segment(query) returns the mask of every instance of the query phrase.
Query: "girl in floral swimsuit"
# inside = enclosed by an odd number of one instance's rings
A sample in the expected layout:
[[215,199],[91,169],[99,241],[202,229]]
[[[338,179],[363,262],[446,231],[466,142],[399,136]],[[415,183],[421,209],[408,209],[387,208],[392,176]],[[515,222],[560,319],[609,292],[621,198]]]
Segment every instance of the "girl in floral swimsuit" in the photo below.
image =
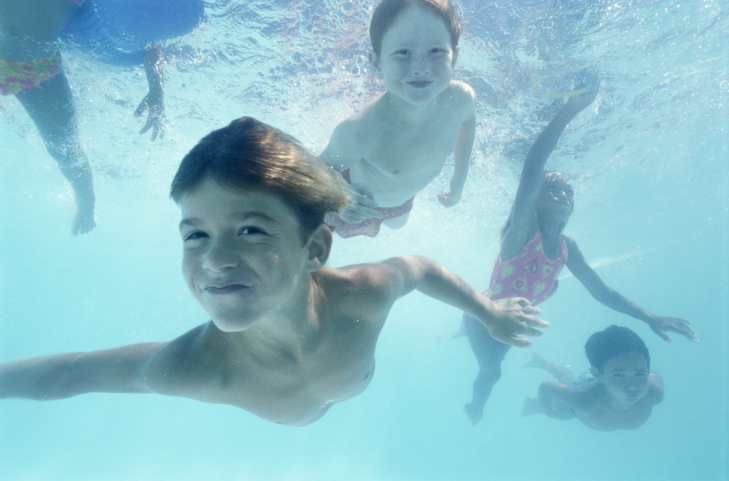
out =
[[[693,341],[698,341],[687,320],[657,316],[641,308],[604,284],[595,271],[588,265],[574,240],[561,234],[573,210],[573,191],[567,178],[559,172],[544,172],[544,166],[568,123],[596,97],[598,87],[597,82],[584,93],[571,97],[557,115],[541,133],[527,154],[515,200],[510,215],[502,232],[501,251],[493,269],[489,287],[483,294],[493,300],[518,297],[534,305],[544,302],[556,289],[558,275],[565,264],[596,300],[608,307],[646,322],[654,332],[666,340],[671,340],[666,331],[676,332]],[[473,399],[463,407],[472,425],[478,423],[482,417],[484,407],[493,387],[501,375],[500,365],[510,346],[494,340],[484,326],[468,315],[464,313],[464,328],[480,369],[473,386]],[[532,343],[524,338],[519,345],[527,346]]]

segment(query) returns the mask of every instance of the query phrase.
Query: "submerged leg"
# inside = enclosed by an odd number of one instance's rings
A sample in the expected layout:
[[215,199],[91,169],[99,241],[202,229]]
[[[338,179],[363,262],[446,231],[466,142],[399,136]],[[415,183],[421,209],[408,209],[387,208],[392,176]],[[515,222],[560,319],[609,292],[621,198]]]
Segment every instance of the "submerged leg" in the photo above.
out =
[[77,207],[77,213],[72,228],[72,234],[87,233],[95,227],[94,209],[95,199],[90,165],[80,145],[71,90],[63,70],[52,78],[33,88],[19,92],[16,96],[22,104],[37,127],[49,153],[57,161],[61,171],[74,190]]
[[568,366],[556,362],[550,361],[545,358],[538,352],[532,352],[531,356],[522,364],[523,368],[531,367],[545,370],[558,380],[558,382],[565,383],[576,378]]
[[464,326],[473,352],[479,364],[479,372],[473,384],[473,393],[471,402],[464,405],[464,410],[471,423],[475,425],[481,420],[484,408],[493,387],[501,376],[501,364],[510,346],[493,339],[486,328],[477,320],[464,314]]

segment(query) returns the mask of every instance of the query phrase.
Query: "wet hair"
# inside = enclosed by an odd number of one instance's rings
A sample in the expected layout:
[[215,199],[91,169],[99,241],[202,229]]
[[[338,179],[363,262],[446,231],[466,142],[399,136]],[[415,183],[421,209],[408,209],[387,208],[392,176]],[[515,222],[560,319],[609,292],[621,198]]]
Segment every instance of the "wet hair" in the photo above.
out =
[[294,212],[300,227],[304,240],[324,221],[326,213],[339,211],[346,203],[348,198],[341,177],[320,161],[295,138],[275,128],[249,117],[244,117],[231,122],[228,126],[214,131],[202,138],[196,146],[184,157],[172,182],[170,196],[178,205],[183,196],[192,192],[207,178],[213,179],[222,186],[240,190],[258,190],[276,195]]
[[451,38],[451,45],[453,49],[457,48],[462,29],[461,23],[457,12],[451,0],[382,0],[375,10],[372,17],[369,31],[373,50],[379,57],[381,50],[383,37],[387,32],[395,21],[402,13],[415,6],[419,6],[424,8],[439,17],[443,20]]
[[[555,171],[544,171],[541,184],[540,189],[544,187],[548,183],[556,183],[565,184],[571,187],[569,180],[565,174]],[[511,224],[512,220],[510,214],[505,223],[501,228],[500,237],[502,240]],[[557,232],[561,234],[566,226],[567,220],[559,225]]]
[[605,330],[592,334],[588,339],[585,345],[585,352],[591,366],[602,372],[605,365],[608,360],[617,356],[628,353],[635,352],[641,355],[645,358],[648,369],[650,369],[650,357],[649,352],[643,340],[633,331],[625,327],[611,325]]

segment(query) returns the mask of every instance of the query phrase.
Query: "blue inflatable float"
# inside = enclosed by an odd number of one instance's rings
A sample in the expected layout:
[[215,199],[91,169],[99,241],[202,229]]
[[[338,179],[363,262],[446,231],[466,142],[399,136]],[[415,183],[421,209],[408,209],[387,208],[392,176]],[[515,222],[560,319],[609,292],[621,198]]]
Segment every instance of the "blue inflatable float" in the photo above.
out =
[[61,35],[62,40],[70,41],[93,54],[101,61],[119,66],[133,66],[141,63],[145,48],[149,43],[161,41],[185,35],[197,26],[204,16],[203,0],[86,0],[67,24]]

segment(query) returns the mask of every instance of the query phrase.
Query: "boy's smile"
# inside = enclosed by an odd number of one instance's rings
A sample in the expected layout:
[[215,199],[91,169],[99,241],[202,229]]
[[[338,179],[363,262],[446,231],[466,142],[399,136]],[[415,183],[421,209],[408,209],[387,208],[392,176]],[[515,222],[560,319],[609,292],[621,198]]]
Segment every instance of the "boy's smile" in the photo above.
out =
[[383,37],[380,55],[372,54],[372,62],[379,78],[384,80],[389,92],[396,97],[414,105],[422,105],[430,102],[450,85],[456,53],[451,45],[451,38],[443,20],[434,14],[418,6],[413,6],[398,17]]
[[275,195],[255,190],[241,191],[223,187],[213,180],[205,179],[194,191],[183,196],[180,203],[183,219],[179,226],[183,242],[183,275],[193,295],[208,313],[219,329],[230,332],[245,330],[256,322],[273,313],[295,307],[300,297],[308,294],[308,284],[300,282],[306,278],[308,251],[302,239],[297,219],[291,210]]

